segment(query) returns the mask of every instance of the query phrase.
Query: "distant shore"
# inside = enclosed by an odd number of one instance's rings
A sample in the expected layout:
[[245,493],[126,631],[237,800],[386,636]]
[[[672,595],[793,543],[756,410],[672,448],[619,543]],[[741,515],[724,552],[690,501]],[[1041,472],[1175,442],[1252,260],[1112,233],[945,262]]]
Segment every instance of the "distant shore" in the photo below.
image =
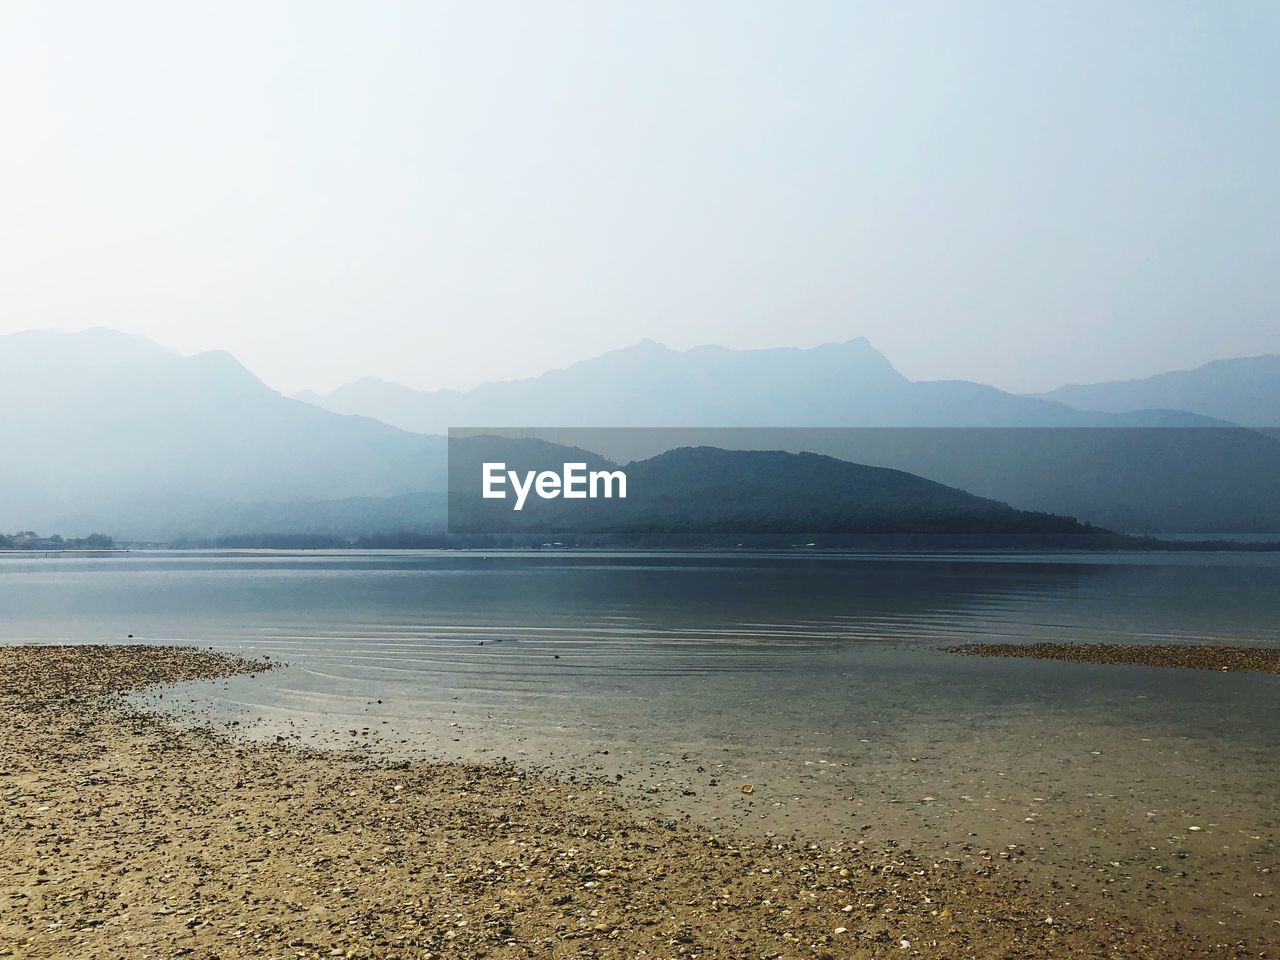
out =
[[130,646],[0,646],[0,700],[7,771],[0,775],[0,896],[0,956],[399,957],[669,956],[674,957],[1099,957],[1191,958],[1258,956],[1258,945],[1210,942],[1074,905],[1062,891],[1037,887],[993,862],[977,868],[899,848],[872,849],[857,842],[819,847],[802,840],[715,835],[690,822],[670,823],[599,784],[558,781],[506,765],[380,763],[348,753],[325,753],[277,744],[239,744],[214,731],[187,729],[129,709],[113,695],[148,684],[261,671],[268,666],[191,648]]
[[132,548],[122,547],[100,548],[26,547],[0,547],[0,555],[80,554],[100,555],[105,554],[125,554],[133,552]]
[[1057,537],[978,537],[915,535],[817,537],[813,534],[798,534],[793,537],[729,537],[694,534],[657,538],[624,539],[600,537],[548,541],[541,537],[410,534],[349,537],[322,535],[251,535],[175,541],[125,541],[112,548],[66,547],[0,547],[0,555],[77,554],[122,554],[150,551],[245,550],[311,551],[436,550],[488,553],[542,551],[716,552],[777,553],[832,555],[868,553],[991,553],[995,554],[1106,553],[1267,553],[1280,552],[1280,537],[1268,534],[1271,539],[1163,539],[1158,537],[1121,534]]

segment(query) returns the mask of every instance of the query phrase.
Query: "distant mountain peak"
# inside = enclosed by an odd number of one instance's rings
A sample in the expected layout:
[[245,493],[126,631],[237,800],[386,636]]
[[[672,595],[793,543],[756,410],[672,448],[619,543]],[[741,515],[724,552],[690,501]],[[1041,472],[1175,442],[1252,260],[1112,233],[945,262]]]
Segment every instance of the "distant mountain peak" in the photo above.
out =
[[58,328],[29,330],[0,336],[0,357],[5,363],[19,364],[29,368],[52,366],[67,369],[92,369],[127,363],[142,363],[175,358],[180,355],[144,336],[126,333],[102,326],[73,331]]
[[1087,384],[1069,384],[1039,396],[1083,410],[1120,413],[1141,409],[1167,409],[1180,410],[1247,426],[1272,428],[1280,426],[1280,355],[1260,355],[1249,357],[1218,359],[1190,369],[1165,372],[1144,378]]
[[106,528],[119,535],[151,540],[183,533],[189,521],[207,532],[235,505],[409,494],[428,486],[443,473],[443,442],[399,431],[375,420],[342,416],[286,398],[261,382],[232,355],[220,349],[184,356],[113,330],[42,332],[0,340],[0,449],[22,452],[6,464],[0,510],[0,528],[53,528],[72,535]]
[[[1012,395],[993,387],[966,381],[911,381],[865,338],[861,337],[814,346],[737,349],[708,344],[679,351],[647,339],[531,378],[485,383],[467,391],[420,391],[366,377],[312,401],[331,411],[371,417],[412,432],[440,434],[449,428],[521,424],[530,426],[763,427],[983,427],[1151,425],[1147,415],[1120,416],[1076,410],[1061,403]],[[1159,416],[1161,425],[1207,425],[1202,418],[1174,413]]]

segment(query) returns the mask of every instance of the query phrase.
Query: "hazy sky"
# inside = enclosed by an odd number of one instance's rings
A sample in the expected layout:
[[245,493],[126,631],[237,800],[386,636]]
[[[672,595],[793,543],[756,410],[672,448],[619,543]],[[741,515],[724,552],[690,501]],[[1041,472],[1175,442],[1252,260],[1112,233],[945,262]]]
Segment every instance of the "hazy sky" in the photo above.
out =
[[356,2],[6,2],[0,8],[0,330],[106,325],[149,336],[185,352],[224,347],[278,389],[329,388],[366,373],[426,388],[529,375],[650,336],[670,345],[802,346],[866,335],[909,377],[968,377],[1023,391],[1197,364],[1215,357],[1280,351],[1280,5],[1272,2],[832,2]]

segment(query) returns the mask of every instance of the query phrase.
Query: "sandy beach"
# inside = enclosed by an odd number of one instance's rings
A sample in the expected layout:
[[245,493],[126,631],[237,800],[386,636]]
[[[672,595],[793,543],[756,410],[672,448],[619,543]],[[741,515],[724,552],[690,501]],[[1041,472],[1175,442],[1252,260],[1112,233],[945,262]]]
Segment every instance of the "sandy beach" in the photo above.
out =
[[1050,883],[1032,883],[994,858],[979,868],[893,845],[813,844],[802,838],[709,833],[694,820],[674,822],[623,798],[604,783],[550,778],[504,764],[395,763],[286,745],[239,743],[219,730],[184,728],[127,707],[113,695],[149,684],[261,671],[268,665],[181,647],[17,646],[0,648],[0,705],[4,712],[4,766],[0,778],[0,955],[31,958],[432,957],[1238,957],[1266,955],[1263,944],[1225,936],[1218,942],[1179,929],[1081,909]]

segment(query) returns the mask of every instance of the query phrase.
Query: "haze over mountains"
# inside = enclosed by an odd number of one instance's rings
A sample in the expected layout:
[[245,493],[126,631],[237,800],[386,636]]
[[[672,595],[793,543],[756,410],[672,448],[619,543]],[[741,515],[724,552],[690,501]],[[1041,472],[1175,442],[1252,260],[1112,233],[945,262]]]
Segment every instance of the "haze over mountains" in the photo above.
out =
[[33,529],[71,534],[101,530],[120,537],[164,537],[187,531],[214,530],[244,505],[390,496],[443,487],[444,440],[404,432],[372,419],[342,416],[283,396],[262,383],[227,353],[211,352],[185,357],[149,342],[102,328],[77,333],[33,332],[0,337],[0,448],[7,452],[0,487],[0,529]]
[[1175,408],[1225,420],[1245,426],[1275,428],[1280,426],[1280,356],[1264,356],[1217,360],[1194,369],[1168,372],[1142,379],[1064,386],[1040,396],[1085,410],[1120,412],[1147,407]]
[[[1105,400],[1114,410],[1080,410],[1054,399],[1023,397],[966,381],[912,382],[863,339],[816,348],[740,351],[707,346],[680,352],[647,342],[528,380],[488,384],[466,392],[419,392],[371,380],[360,381],[310,403],[280,395],[220,350],[186,357],[145,340],[101,328],[78,333],[32,332],[0,337],[0,443],[6,462],[0,481],[0,530],[28,529],[77,537],[99,531],[124,539],[166,539],[256,532],[358,534],[440,528],[444,518],[445,440],[434,432],[453,426],[574,425],[1064,427],[1222,424],[1211,417],[1231,411],[1236,422],[1267,423],[1276,382],[1261,359],[1246,390],[1231,376],[1199,377],[1200,392],[1149,394],[1161,409],[1124,409],[1127,399]],[[1070,513],[1103,525],[1121,518],[1125,529],[1170,529],[1170,520],[1196,516],[1183,530],[1224,529],[1213,506],[1226,490],[1240,524],[1280,516],[1280,442],[1252,432],[1216,431],[1213,451],[1184,469],[1185,449],[1123,454],[1090,439],[1084,448],[1055,448],[1053,457],[1026,447],[982,457],[953,431],[942,456],[923,456],[878,442],[816,452],[904,470],[1024,509]],[[1196,411],[1175,408],[1184,397],[1195,401]]]
[[863,337],[846,342],[805,349],[732,350],[711,345],[678,352],[650,340],[526,380],[487,383],[465,392],[447,390],[423,392],[372,378],[361,379],[322,396],[307,394],[303,398],[334,412],[369,416],[414,432],[441,433],[452,427],[535,425],[546,426],[862,426],[999,427],[1203,425],[1210,421],[1175,409],[1113,413],[1082,411],[1052,400],[1019,396],[970,381],[912,381],[901,374]]

